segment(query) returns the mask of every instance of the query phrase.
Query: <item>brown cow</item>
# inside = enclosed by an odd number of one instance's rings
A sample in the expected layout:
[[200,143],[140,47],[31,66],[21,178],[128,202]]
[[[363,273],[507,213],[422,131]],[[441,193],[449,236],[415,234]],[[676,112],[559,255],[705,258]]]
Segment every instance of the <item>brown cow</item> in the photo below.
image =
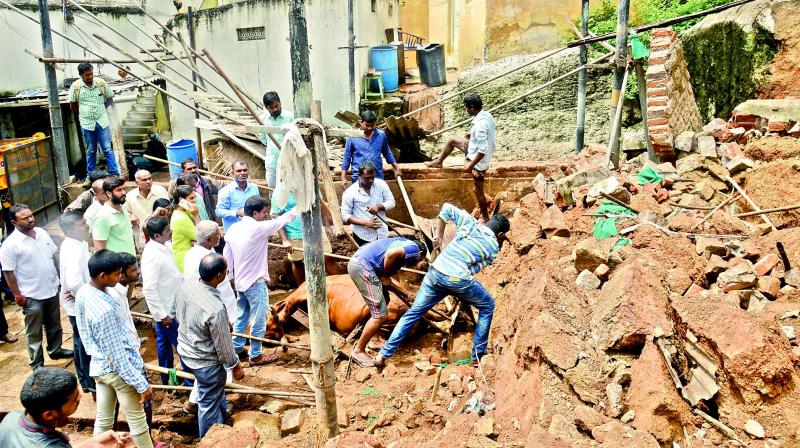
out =
[[[359,324],[366,322],[370,316],[366,303],[355,285],[348,275],[327,276],[326,291],[329,307],[329,317],[332,328],[344,335],[348,334]],[[301,304],[306,302],[308,293],[305,282],[284,300],[276,304],[278,319],[281,325],[285,325],[291,315]],[[394,292],[404,294],[409,302],[414,299],[409,293],[396,287],[391,287],[390,298],[388,305],[388,323],[396,323],[402,315],[408,308]],[[432,319],[436,317],[429,314]]]

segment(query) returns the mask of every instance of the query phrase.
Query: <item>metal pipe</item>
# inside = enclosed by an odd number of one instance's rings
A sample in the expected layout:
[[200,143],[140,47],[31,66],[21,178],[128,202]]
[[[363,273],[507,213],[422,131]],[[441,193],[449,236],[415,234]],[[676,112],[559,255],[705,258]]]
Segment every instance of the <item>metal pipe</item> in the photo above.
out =
[[[586,94],[587,72],[585,67],[578,72],[578,88],[577,111],[576,140],[576,146],[575,150],[576,154],[580,153],[584,146],[586,108]],[[588,33],[589,0],[582,0],[581,27],[581,37],[586,37]],[[580,48],[579,57],[579,65],[584,66],[587,61],[587,45],[583,44]]]
[[[48,107],[54,151],[56,158],[55,164],[58,185],[66,185],[69,181],[69,170],[62,116],[55,67],[51,64],[44,65],[48,97]],[[41,36],[43,55],[47,57],[53,57],[53,48],[52,37],[47,0],[38,0]]]
[[[581,69],[599,62],[613,56],[613,53],[610,53],[593,60],[588,64],[576,68],[564,74],[545,83],[535,87],[519,95],[508,100],[489,109],[488,112],[493,112],[514,103],[555,83],[562,80],[571,75],[576,73]],[[470,122],[473,118],[468,118],[453,125],[430,134],[431,137],[436,136],[464,125]]]

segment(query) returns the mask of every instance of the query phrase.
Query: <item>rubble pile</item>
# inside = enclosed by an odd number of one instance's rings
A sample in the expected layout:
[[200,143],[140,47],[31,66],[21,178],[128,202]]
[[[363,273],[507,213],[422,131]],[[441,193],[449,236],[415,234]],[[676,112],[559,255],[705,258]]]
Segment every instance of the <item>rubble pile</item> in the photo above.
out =
[[[740,113],[727,122],[715,119],[699,133],[683,133],[677,140],[680,155],[676,163],[652,164],[644,156],[622,161],[620,170],[610,171],[602,165],[603,148],[590,148],[576,163],[576,172],[533,182],[532,191],[504,211],[511,213],[510,247],[480,276],[498,302],[492,339],[498,347],[494,419],[519,422],[519,430],[503,431],[496,440],[521,446],[606,447],[715,446],[800,446],[800,393],[795,365],[800,361],[796,328],[800,323],[800,230],[794,209],[768,214],[770,223],[749,211],[800,204],[800,193],[788,177],[800,174],[798,158],[749,158],[747,148],[755,142],[798,139],[790,132],[796,123],[771,130],[757,119],[750,123]],[[784,173],[781,180],[765,173]]]

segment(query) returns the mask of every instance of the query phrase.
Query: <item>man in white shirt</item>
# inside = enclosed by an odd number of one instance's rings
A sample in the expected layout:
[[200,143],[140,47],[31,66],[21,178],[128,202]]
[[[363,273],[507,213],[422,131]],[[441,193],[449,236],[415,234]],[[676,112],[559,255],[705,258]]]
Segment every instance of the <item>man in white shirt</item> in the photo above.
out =
[[90,229],[91,229],[95,218],[102,207],[107,201],[108,197],[103,188],[104,179],[99,179],[92,182],[91,188],[94,194],[91,205],[86,210],[83,215],[84,220]]
[[73,353],[75,369],[79,382],[84,393],[96,393],[95,382],[89,373],[90,359],[83,346],[75,315],[75,298],[79,289],[90,280],[88,265],[90,255],[88,243],[89,231],[84,219],[78,211],[73,211],[62,214],[59,220],[59,225],[65,237],[60,247],[59,256],[59,264],[61,293],[61,304],[67,312],[73,332]]
[[387,183],[383,180],[376,178],[377,168],[371,161],[367,160],[358,167],[359,179],[347,188],[342,195],[342,203],[341,214],[343,222],[351,225],[354,239],[361,246],[374,241],[388,237],[388,228],[386,222],[386,212],[395,207],[395,201]]
[[[174,364],[174,356],[173,347],[177,346],[178,324],[172,313],[174,307],[175,293],[183,281],[183,277],[175,264],[172,250],[164,244],[171,239],[171,232],[169,223],[164,217],[154,216],[147,220],[146,229],[151,240],[145,245],[141,258],[142,291],[149,309],[154,319],[157,342],[157,351],[159,366],[167,368],[172,368]],[[167,374],[161,374],[163,384],[168,384],[168,378]],[[191,381],[185,381],[190,387]]]
[[474,189],[479,207],[481,211],[481,222],[488,222],[488,203],[484,191],[484,178],[496,145],[496,131],[495,120],[489,112],[482,109],[483,104],[480,96],[474,92],[469,92],[465,96],[463,101],[468,114],[473,117],[470,132],[464,137],[454,137],[449,138],[442,151],[435,160],[425,163],[427,166],[441,168],[444,160],[457,148],[465,153],[469,163],[464,167],[464,171],[473,175]]
[[[220,232],[219,225],[213,221],[206,220],[199,222],[196,226],[196,232],[197,244],[190,249],[186,254],[184,261],[184,276],[185,280],[200,281],[199,268],[201,259],[205,256],[213,252],[213,248],[219,244],[222,236]],[[231,324],[233,324],[238,315],[238,311],[236,303],[236,297],[230,279],[226,277],[217,287],[220,292],[222,301],[226,309]]]
[[[145,221],[153,213],[153,204],[158,198],[169,199],[170,197],[166,189],[162,186],[158,185],[154,185],[152,175],[148,170],[137,170],[134,177],[136,181],[137,187],[127,192],[124,207],[131,217],[132,222],[138,223],[134,230],[134,241],[140,242],[138,235]],[[141,246],[137,249],[141,250]]]
[[56,266],[58,262],[56,246],[46,231],[35,226],[35,220],[31,208],[24,204],[16,204],[9,208],[9,214],[15,229],[6,239],[0,249],[0,262],[8,285],[14,295],[16,303],[24,310],[28,351],[31,361],[30,365],[34,370],[44,366],[44,358],[42,348],[42,328],[44,327],[47,338],[47,350],[51,359],[67,359],[73,357],[73,351],[62,349],[62,329],[60,321],[60,308],[58,295],[59,281]]
[[[263,96],[263,101],[265,110],[261,117],[265,126],[281,126],[293,122],[294,118],[292,112],[282,109],[281,101],[276,91],[268,91]],[[278,161],[280,156],[280,147],[276,145],[266,133],[259,133],[258,136],[261,141],[266,147],[265,172],[265,176],[267,183],[270,188],[275,188],[277,177],[276,173]],[[283,143],[284,134],[273,134],[279,145]]]

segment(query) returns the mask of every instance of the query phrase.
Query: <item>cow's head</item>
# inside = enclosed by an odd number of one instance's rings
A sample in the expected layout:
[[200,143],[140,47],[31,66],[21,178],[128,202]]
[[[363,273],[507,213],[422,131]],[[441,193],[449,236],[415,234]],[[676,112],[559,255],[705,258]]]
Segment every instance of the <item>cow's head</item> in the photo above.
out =
[[266,327],[265,338],[270,339],[277,340],[281,340],[284,336],[284,331],[283,326],[278,316],[278,314],[274,306],[269,307],[270,314],[268,315]]

